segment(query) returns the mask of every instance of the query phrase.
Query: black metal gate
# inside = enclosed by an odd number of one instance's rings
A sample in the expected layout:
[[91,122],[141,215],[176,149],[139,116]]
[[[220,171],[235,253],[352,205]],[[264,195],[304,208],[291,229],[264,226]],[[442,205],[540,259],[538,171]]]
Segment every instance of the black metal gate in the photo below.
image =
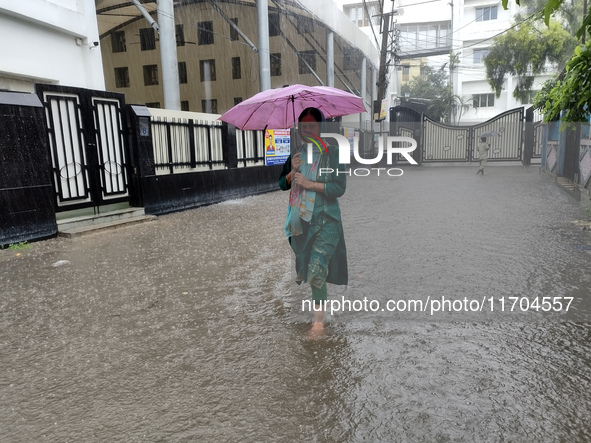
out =
[[523,108],[516,108],[502,113],[486,122],[470,126],[453,126],[433,121],[423,114],[422,162],[471,162],[478,158],[474,151],[479,134],[494,131],[501,136],[487,139],[491,145],[491,149],[489,153],[489,161],[502,160],[523,160],[523,141],[524,115]]
[[[422,115],[414,109],[402,106],[397,106],[390,109],[390,128],[389,135],[394,136],[400,136],[413,138],[417,143],[417,148],[412,153],[412,157],[417,163],[421,163],[422,155],[422,150],[418,147],[422,146],[422,132],[421,127]],[[406,162],[405,158],[400,154],[396,154],[396,162]]]
[[57,202],[57,210],[62,211],[90,207],[98,207],[102,205],[128,201],[129,197],[128,186],[129,174],[127,137],[125,135],[125,120],[122,115],[124,104],[123,94],[52,85],[37,85],[37,93],[45,107],[48,130],[49,146],[53,165],[52,174]]

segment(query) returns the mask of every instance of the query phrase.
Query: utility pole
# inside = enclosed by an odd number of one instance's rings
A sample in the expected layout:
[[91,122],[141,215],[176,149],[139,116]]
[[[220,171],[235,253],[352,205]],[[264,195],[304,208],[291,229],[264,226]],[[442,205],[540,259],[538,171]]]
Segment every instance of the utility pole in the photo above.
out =
[[[453,96],[453,90],[454,86],[453,81],[453,71],[455,63],[454,57],[455,57],[453,41],[454,29],[454,7],[453,0],[451,0],[448,4],[451,8],[451,47],[449,65],[449,85],[452,98]],[[453,103],[450,102],[449,115],[448,117],[449,123],[452,123],[453,111]]]
[[377,100],[379,104],[385,98],[387,79],[386,80],[387,70],[387,65],[388,48],[390,27],[391,13],[382,13],[382,40],[380,56],[380,60],[378,78],[378,85]]

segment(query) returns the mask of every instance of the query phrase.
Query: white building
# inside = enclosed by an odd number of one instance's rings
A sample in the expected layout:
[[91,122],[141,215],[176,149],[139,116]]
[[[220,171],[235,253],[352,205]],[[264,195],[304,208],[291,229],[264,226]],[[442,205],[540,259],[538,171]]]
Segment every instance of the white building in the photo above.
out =
[[[496,97],[486,78],[486,71],[483,59],[487,55],[496,35],[510,28],[514,23],[513,18],[518,12],[523,11],[513,0],[508,3],[508,10],[504,10],[500,1],[488,0],[455,0],[454,6],[453,29],[453,51],[459,55],[459,63],[452,76],[454,94],[472,101],[471,106],[462,117],[461,122],[474,122],[483,121],[493,117],[506,110],[517,108],[524,105],[513,97],[516,78],[507,76],[500,97]],[[549,75],[537,77],[533,85],[533,90],[539,90]]]
[[105,86],[100,49],[97,47],[99,40],[94,0],[0,0],[0,89],[12,91],[34,92],[34,83],[47,83],[104,90]]
[[[516,78],[507,77],[500,97],[496,97],[487,80],[483,59],[486,55],[496,36],[512,26],[514,15],[523,10],[513,1],[509,1],[507,10],[503,9],[501,1],[489,0],[396,0],[395,4],[391,1],[384,1],[384,12],[398,11],[393,17],[395,32],[391,34],[396,55],[396,66],[390,66],[388,91],[389,107],[396,104],[402,81],[412,76],[424,62],[424,57],[429,56],[430,67],[446,69],[449,73],[450,49],[457,55],[457,64],[450,76],[454,93],[471,106],[461,115],[461,123],[479,122],[484,121],[504,111],[525,105],[513,98]],[[373,32],[368,12],[377,10],[380,4],[376,1],[336,0],[344,12],[370,36],[374,33],[381,40],[379,18],[373,17]],[[533,92],[540,89],[551,73],[534,78]]]

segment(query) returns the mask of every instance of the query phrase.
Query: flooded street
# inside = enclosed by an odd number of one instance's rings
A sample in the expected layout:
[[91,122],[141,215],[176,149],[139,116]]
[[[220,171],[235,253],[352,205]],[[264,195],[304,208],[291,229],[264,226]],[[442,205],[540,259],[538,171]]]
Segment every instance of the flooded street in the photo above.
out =
[[[531,167],[489,165],[483,177],[475,175],[476,167],[405,167],[402,177],[351,177],[341,203],[349,265],[349,286],[328,286],[329,299],[375,300],[382,310],[389,300],[484,300],[484,308],[467,312],[340,311],[328,316],[326,335],[316,342],[306,339],[312,314],[301,311],[301,299],[309,296],[309,288],[292,285],[292,252],[283,233],[288,194],[281,191],[159,217],[152,222],[72,239],[54,239],[33,244],[32,250],[0,250],[0,436],[1,442],[379,442],[591,442],[591,299],[591,235],[569,223],[585,216],[576,202],[557,187],[552,178]],[[567,310],[520,309],[499,313],[503,297],[508,311],[513,297],[529,307],[534,299],[574,297]]]

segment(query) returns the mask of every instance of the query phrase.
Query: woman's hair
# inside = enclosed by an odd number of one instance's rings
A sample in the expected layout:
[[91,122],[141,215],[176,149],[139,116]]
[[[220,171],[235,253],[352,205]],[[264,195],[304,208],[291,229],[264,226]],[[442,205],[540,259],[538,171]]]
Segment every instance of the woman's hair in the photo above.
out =
[[309,115],[313,117],[317,122],[322,122],[323,120],[323,116],[322,112],[318,109],[313,107],[310,107],[303,110],[298,119],[298,122],[301,122],[304,117]]

